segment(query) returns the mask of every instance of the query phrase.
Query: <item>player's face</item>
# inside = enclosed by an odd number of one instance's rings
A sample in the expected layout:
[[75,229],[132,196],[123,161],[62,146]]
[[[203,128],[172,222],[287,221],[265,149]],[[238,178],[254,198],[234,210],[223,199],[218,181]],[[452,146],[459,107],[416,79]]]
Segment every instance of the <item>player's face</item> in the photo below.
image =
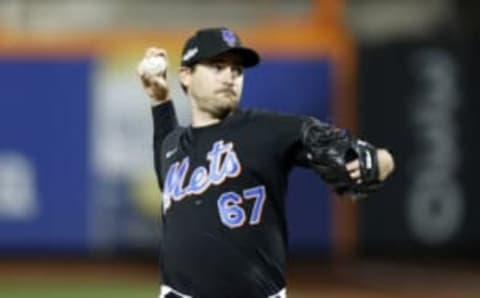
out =
[[243,87],[243,68],[241,64],[240,58],[235,55],[230,53],[226,53],[211,59],[203,61],[197,64],[193,70],[189,72],[188,77],[186,81],[189,95],[195,100],[195,106],[200,110],[209,114],[215,118],[223,118],[226,116],[238,106]]

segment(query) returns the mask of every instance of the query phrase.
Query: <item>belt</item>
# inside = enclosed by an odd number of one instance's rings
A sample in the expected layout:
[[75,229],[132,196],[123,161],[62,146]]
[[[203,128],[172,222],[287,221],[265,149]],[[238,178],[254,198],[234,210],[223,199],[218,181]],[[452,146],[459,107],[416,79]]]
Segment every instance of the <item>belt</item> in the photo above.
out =
[[[184,294],[166,285],[162,285],[160,289],[160,293],[159,298],[193,298],[192,296]],[[286,292],[285,288],[274,294],[267,297],[268,298],[287,298]]]

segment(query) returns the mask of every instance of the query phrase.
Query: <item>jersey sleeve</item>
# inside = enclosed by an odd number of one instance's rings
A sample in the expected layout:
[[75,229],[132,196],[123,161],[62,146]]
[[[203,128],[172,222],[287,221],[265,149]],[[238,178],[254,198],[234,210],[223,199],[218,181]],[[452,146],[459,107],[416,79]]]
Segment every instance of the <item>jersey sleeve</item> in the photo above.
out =
[[309,118],[305,116],[284,114],[270,114],[268,128],[269,126],[269,134],[275,137],[274,145],[274,149],[277,153],[281,163],[285,165],[287,171],[294,166],[308,166],[306,156],[301,139],[302,134],[301,133],[303,125]]
[[174,107],[172,102],[170,101],[152,108],[153,126],[154,130],[153,139],[153,146],[154,158],[155,170],[158,182],[161,188],[161,169],[162,159],[161,152],[162,144],[165,139],[174,129],[178,127],[178,123]]
[[304,146],[302,142],[302,128],[307,120],[307,117],[301,116],[303,117],[296,117],[294,125],[293,124],[290,132],[291,136],[291,142],[289,145],[289,149],[287,159],[292,165],[296,166],[307,167],[308,165],[308,161],[306,156],[306,152]]

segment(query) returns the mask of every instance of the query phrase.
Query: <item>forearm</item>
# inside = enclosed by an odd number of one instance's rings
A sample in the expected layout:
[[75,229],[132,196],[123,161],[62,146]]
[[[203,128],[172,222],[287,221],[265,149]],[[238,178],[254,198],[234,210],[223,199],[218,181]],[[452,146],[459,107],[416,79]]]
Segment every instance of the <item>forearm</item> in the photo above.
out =
[[153,140],[153,147],[155,170],[159,184],[160,189],[161,187],[161,162],[162,158],[161,153],[162,144],[167,135],[175,129],[178,125],[177,119],[173,104],[170,100],[159,105],[152,107],[152,112],[154,129]]
[[178,123],[174,106],[171,100],[169,100],[156,105],[152,105],[152,111],[154,134],[154,146],[160,146],[164,138],[174,129],[178,126]]

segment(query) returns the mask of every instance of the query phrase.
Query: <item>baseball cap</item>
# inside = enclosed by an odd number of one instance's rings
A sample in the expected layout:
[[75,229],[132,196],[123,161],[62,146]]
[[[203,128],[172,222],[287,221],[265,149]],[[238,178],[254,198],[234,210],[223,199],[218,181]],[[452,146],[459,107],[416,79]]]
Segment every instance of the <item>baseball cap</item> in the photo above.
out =
[[212,28],[200,29],[191,37],[187,41],[183,49],[181,59],[181,66],[191,66],[201,60],[212,58],[220,54],[230,52],[240,57],[244,67],[251,67],[257,65],[261,59],[255,50],[245,47],[243,47],[241,41],[235,32],[226,28],[223,27],[219,28]]

